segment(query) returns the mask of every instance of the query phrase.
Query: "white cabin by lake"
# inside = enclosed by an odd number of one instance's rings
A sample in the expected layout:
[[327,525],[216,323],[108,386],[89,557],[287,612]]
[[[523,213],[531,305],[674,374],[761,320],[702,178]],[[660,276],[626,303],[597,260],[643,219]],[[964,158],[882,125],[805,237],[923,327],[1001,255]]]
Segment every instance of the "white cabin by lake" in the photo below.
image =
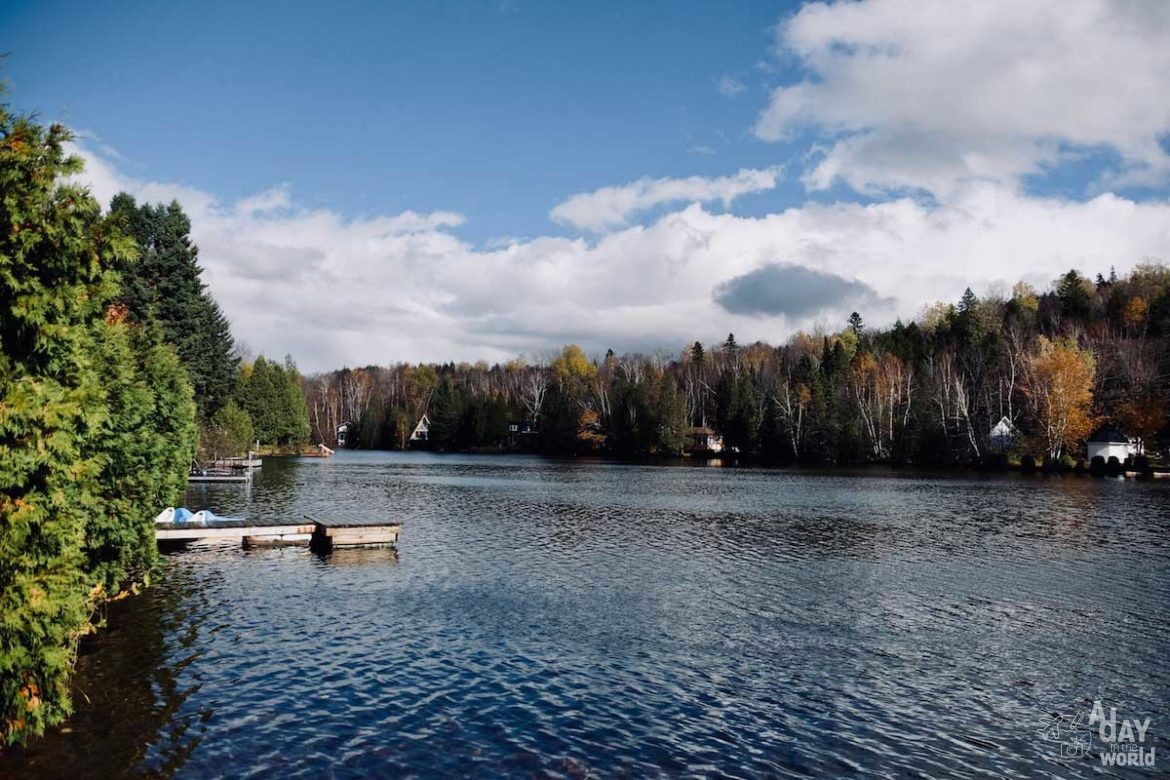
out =
[[1005,416],[989,430],[989,442],[991,451],[998,453],[1002,453],[1014,445],[1016,438],[1017,430],[1009,417]]
[[428,441],[430,421],[428,416],[424,414],[413,430],[410,436],[410,442],[416,442],[423,443]]
[[1129,439],[1116,428],[1109,424],[1098,429],[1086,442],[1087,456],[1091,460],[1095,457],[1099,456],[1108,461],[1110,457],[1116,457],[1118,461],[1122,461],[1135,452]]

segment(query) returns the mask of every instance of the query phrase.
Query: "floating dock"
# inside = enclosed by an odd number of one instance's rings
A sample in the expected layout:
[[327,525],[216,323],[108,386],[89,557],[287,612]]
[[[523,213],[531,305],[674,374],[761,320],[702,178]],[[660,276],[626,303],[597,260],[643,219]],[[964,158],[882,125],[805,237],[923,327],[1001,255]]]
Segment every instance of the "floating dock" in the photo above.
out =
[[251,477],[249,472],[243,473],[237,473],[223,474],[219,473],[197,474],[190,474],[188,477],[188,483],[216,483],[214,482],[242,483],[251,482]]
[[261,468],[263,462],[261,458],[249,457],[232,457],[230,458],[223,458],[215,460],[210,463],[210,468],[217,470],[224,469],[235,469],[240,470]]
[[336,514],[329,517],[308,514],[300,521],[278,520],[216,519],[207,527],[183,523],[156,524],[156,540],[161,543],[176,543],[198,541],[227,541],[239,538],[244,546],[310,545],[321,550],[352,547],[383,547],[396,545],[402,524],[352,515]]

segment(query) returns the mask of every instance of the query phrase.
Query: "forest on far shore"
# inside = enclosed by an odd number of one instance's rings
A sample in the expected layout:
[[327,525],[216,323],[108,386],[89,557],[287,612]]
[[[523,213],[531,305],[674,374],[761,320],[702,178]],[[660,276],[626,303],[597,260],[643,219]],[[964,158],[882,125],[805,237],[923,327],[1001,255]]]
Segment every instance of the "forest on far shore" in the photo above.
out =
[[[588,355],[574,344],[538,360],[515,359],[504,364],[404,364],[342,369],[309,377],[303,385],[314,440],[334,445],[339,424],[350,423],[347,445],[371,449],[400,449],[419,445],[409,437],[424,413],[430,421],[428,448],[447,451],[524,449],[553,454],[675,455],[683,451],[693,427],[713,428],[738,454],[781,463],[839,464],[882,463],[963,464],[1030,457],[1053,463],[1083,457],[1085,440],[1101,425],[1113,424],[1153,455],[1166,446],[1170,365],[1170,268],[1148,263],[1121,277],[1112,271],[1089,278],[1072,269],[1043,291],[1019,282],[1008,295],[978,297],[969,288],[952,303],[935,303],[916,321],[871,329],[857,312],[835,332],[799,332],[782,345],[738,344],[732,334],[719,344],[694,343],[674,353]],[[1004,419],[1013,433],[1008,443],[993,439],[992,429]],[[533,426],[532,435],[510,436],[509,424],[524,421]]]

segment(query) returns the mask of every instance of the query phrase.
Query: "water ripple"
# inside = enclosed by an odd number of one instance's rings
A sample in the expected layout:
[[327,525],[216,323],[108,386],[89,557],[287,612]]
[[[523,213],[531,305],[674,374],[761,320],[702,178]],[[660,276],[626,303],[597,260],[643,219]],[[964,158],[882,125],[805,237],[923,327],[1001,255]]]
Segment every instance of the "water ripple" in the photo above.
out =
[[223,514],[292,518],[314,510],[376,513],[405,521],[399,551],[350,549],[322,558],[302,549],[195,548],[169,557],[163,581],[141,598],[114,605],[109,629],[80,662],[77,685],[87,693],[67,734],[54,734],[5,761],[28,776],[92,775],[352,777],[380,776],[699,777],[1089,777],[1095,768],[1087,759],[1067,759],[1040,735],[1050,715],[1084,709],[1096,698],[1151,721],[1156,750],[1167,755],[1170,706],[1170,506],[1167,485],[1114,480],[963,477],[909,473],[851,474],[656,466],[537,459],[343,453],[334,459],[268,463],[250,491],[217,485],[191,494],[190,501]]

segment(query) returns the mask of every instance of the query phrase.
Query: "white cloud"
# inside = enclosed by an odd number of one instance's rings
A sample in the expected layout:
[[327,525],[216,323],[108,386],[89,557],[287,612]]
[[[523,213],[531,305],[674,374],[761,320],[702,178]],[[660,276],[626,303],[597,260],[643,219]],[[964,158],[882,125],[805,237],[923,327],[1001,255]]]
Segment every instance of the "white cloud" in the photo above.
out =
[[[255,351],[278,357],[290,352],[307,371],[406,360],[500,360],[577,341],[590,351],[675,348],[695,339],[715,342],[733,331],[742,343],[757,339],[779,340],[822,317],[836,327],[856,307],[873,324],[914,316],[926,301],[956,298],[968,284],[978,292],[1024,274],[1048,279],[1073,266],[1093,274],[1114,265],[1120,273],[1146,259],[1170,260],[1170,202],[1135,202],[1109,194],[1080,203],[1028,197],[1009,187],[986,183],[964,187],[947,203],[932,209],[907,197],[879,204],[807,205],[758,218],[711,213],[696,203],[644,225],[617,230],[594,240],[536,237],[478,248],[450,233],[459,216],[442,212],[345,219],[333,211],[300,209],[289,191],[287,201],[268,195],[242,203],[278,203],[271,209],[220,203],[203,191],[127,178],[101,157],[89,152],[85,177],[105,203],[120,188],[146,199],[178,199],[189,213],[209,287],[232,321],[234,333]],[[864,289],[844,284],[839,301],[827,294],[813,313],[733,314],[719,305],[713,297],[722,284],[775,264],[800,267],[858,282]]]
[[780,169],[775,167],[766,169],[742,169],[734,175],[714,178],[695,176],[684,178],[643,178],[625,185],[604,187],[589,193],[580,193],[557,205],[551,212],[551,216],[556,222],[594,231],[600,231],[625,225],[633,214],[661,205],[682,202],[704,202],[721,201],[725,209],[737,198],[747,194],[774,189],[780,174]]
[[242,215],[249,215],[277,211],[290,208],[291,204],[290,190],[287,184],[267,190],[259,194],[242,199],[235,204],[235,211]]
[[861,192],[893,187],[923,187],[944,198],[965,182],[984,180],[1015,186],[1020,177],[1059,163],[1070,152],[1107,148],[1122,160],[1112,182],[1164,182],[1170,171],[1170,158],[1159,142],[1170,130],[1170,4],[1159,0],[985,0],[970,3],[924,2],[918,0],[865,0],[855,3],[809,3],[779,28],[779,49],[794,55],[813,74],[806,80],[776,89],[756,124],[755,133],[764,140],[780,140],[811,126],[831,136],[822,161],[805,178],[809,187],[825,188],[838,178]]
[[746,85],[740,80],[734,77],[725,75],[719,81],[717,85],[718,91],[724,96],[732,99],[747,89]]

